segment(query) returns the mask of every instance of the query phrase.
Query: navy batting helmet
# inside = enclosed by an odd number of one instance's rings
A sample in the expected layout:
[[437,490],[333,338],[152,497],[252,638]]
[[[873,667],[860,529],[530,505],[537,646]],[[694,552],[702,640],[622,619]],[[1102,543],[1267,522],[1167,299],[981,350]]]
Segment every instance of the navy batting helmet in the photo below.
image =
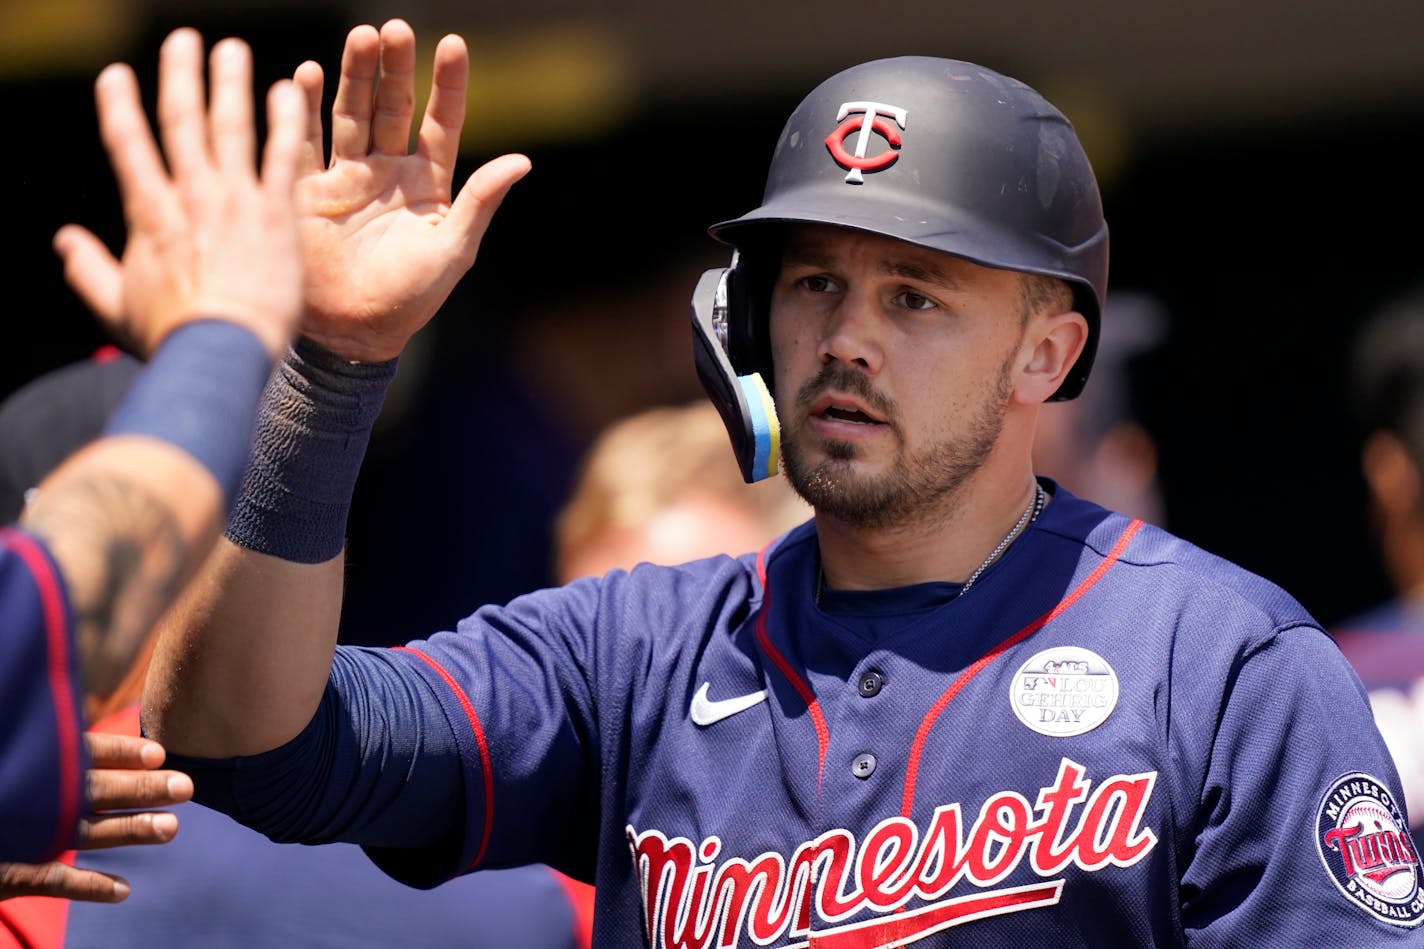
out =
[[[1108,233],[1095,176],[1073,129],[1061,112],[1025,83],[973,63],[929,57],[909,56],[873,61],[844,70],[818,85],[793,112],[776,143],[761,207],[710,228],[711,235],[736,248],[732,267],[706,275],[693,299],[699,375],[725,417],[748,481],[775,471],[774,432],[758,434],[747,418],[757,407],[743,404],[754,387],[736,377],[772,376],[766,312],[784,224],[826,223],[891,237],[988,266],[1064,278],[1074,290],[1075,306],[1089,324],[1087,345],[1053,399],[1071,399],[1080,393],[1093,362],[1107,278]],[[742,396],[738,406],[723,405],[730,394]],[[706,351],[715,339],[722,353]],[[716,379],[730,367],[733,379]]]

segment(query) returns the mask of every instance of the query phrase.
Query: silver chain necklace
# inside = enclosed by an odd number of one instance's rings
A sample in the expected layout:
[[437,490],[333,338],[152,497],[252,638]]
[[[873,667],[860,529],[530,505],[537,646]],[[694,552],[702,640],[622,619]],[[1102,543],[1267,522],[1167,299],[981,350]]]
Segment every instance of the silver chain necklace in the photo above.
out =
[[[1014,526],[970,575],[960,588],[958,596],[964,595],[977,580],[1007,549],[1014,541],[1041,513],[1046,502],[1046,496],[1041,484],[1035,483],[1034,497]],[[821,595],[824,584],[824,569],[818,565],[816,583],[813,599],[818,607],[821,602]]]
[[1045,500],[1045,491],[1036,481],[1034,498],[1010,531],[971,574],[960,588],[959,595],[964,595],[977,580],[1004,552],[1029,524],[1036,520],[1042,510]]

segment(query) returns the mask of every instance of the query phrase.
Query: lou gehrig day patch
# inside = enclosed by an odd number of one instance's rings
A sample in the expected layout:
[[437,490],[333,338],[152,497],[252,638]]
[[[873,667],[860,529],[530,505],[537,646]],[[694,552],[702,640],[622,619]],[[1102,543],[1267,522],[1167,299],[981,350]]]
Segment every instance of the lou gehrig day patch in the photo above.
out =
[[1323,796],[1318,810],[1316,839],[1322,861],[1341,893],[1376,918],[1398,926],[1413,927],[1424,921],[1424,892],[1420,859],[1415,850],[1406,821],[1391,792],[1371,775],[1355,772],[1339,778]]
[[1057,646],[1037,653],[1021,666],[1013,676],[1010,685],[1010,700],[1015,713],[1021,722],[1034,731],[1051,737],[1065,737],[1083,734],[1103,723],[1114,709],[1118,698],[1118,681],[1115,672],[1101,656],[1083,647]]

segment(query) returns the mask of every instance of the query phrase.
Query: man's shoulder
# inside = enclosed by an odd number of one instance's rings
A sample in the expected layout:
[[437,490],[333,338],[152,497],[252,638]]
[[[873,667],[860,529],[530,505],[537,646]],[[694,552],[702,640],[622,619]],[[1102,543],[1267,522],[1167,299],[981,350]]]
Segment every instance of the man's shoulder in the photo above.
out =
[[[587,576],[517,597],[504,606],[486,605],[460,623],[459,629],[469,629],[488,624],[500,626],[512,621],[540,625],[551,618],[590,630],[610,621],[621,628],[661,629],[660,638],[668,634],[669,624],[693,622],[728,611],[743,612],[760,601],[765,584],[765,561],[779,545],[780,537],[762,550],[733,555],[721,554],[677,564],[640,563],[628,568],[615,568],[600,576]],[[630,626],[627,621],[635,616],[642,620]]]
[[1250,618],[1253,625],[1266,624],[1273,629],[1299,625],[1320,626],[1295,596],[1275,582],[1159,525],[1138,521],[1067,494],[1055,501],[1053,507],[1063,506],[1049,528],[1104,558],[1111,557],[1130,569],[1113,571],[1117,582],[1135,587],[1154,598],[1183,605],[1206,605],[1226,616],[1234,614]]

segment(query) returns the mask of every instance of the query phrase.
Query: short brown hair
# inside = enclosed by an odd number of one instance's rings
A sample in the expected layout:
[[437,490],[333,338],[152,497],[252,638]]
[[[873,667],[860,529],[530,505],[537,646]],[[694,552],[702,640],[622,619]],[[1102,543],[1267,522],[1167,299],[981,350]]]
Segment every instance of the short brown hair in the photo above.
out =
[[1026,320],[1043,309],[1054,308],[1054,312],[1065,312],[1074,308],[1074,294],[1068,282],[1060,277],[1024,272],[1020,282],[1023,320]]

